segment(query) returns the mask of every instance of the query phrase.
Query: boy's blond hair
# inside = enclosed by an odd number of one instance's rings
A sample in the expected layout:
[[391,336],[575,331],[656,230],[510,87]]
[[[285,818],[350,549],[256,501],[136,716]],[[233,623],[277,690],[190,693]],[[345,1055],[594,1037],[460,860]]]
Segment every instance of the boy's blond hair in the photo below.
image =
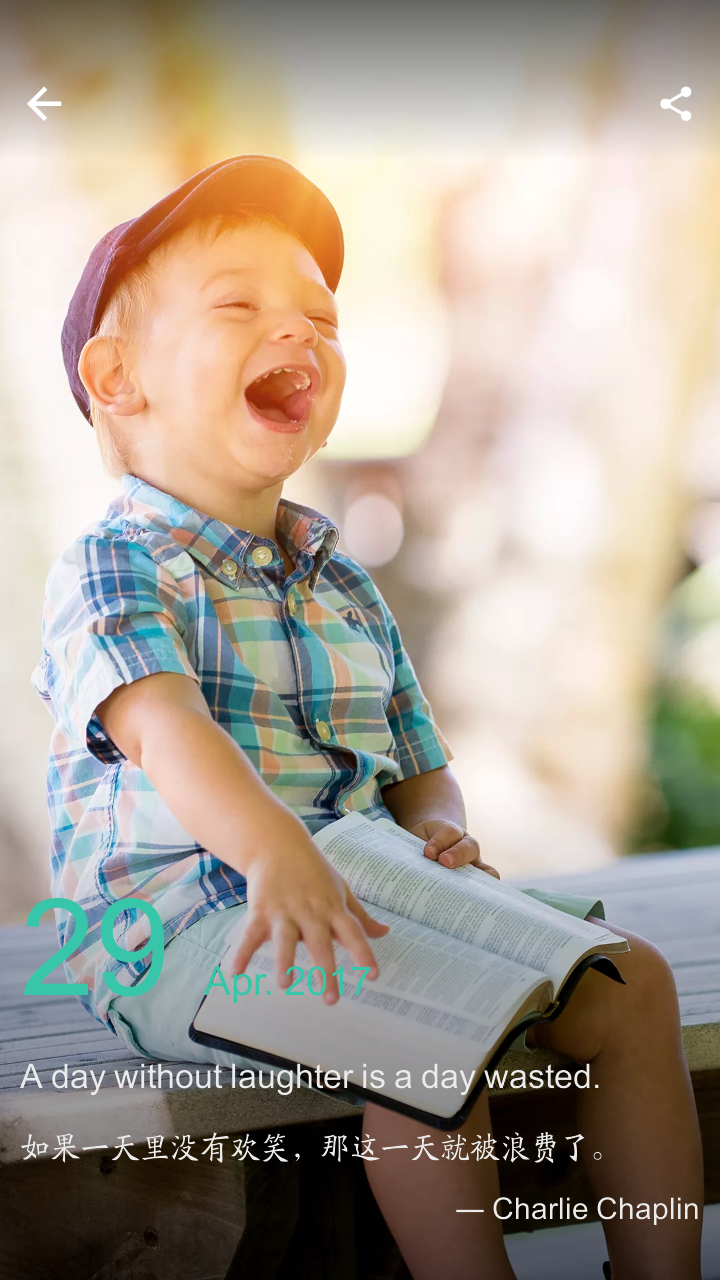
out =
[[[266,222],[287,232],[287,228],[272,215],[253,210],[239,210],[234,212],[210,215],[195,220],[161,243],[144,262],[133,268],[118,284],[110,296],[96,331],[96,336],[113,337],[125,341],[134,336],[142,343],[144,326],[152,307],[152,287],[158,267],[166,258],[182,237],[191,236],[203,243],[211,243],[221,235],[237,227],[255,225]],[[116,431],[112,416],[104,411],[93,397],[89,394],[92,425],[96,432],[103,464],[112,476],[119,477],[128,472],[131,462]]]

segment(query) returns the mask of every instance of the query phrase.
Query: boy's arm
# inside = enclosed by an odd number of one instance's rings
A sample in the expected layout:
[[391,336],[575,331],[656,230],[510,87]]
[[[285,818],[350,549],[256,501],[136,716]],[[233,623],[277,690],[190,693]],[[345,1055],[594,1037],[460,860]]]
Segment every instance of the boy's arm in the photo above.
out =
[[497,871],[482,862],[478,842],[465,831],[465,809],[460,787],[446,764],[453,754],[434,721],[430,706],[420,686],[411,660],[404,646],[396,620],[374,582],[368,576],[366,586],[383,611],[393,649],[394,673],[393,687],[387,713],[401,771],[401,779],[382,787],[383,801],[397,823],[425,841],[424,855],[451,869],[470,863],[499,878]]
[[388,785],[382,789],[383,802],[398,824],[426,841],[423,855],[453,869],[470,863],[499,878],[498,872],[481,860],[478,842],[465,831],[465,809],[461,790],[450,768],[446,765]]
[[248,910],[245,929],[235,959],[235,971],[242,972],[257,948],[269,938],[275,943],[276,979],[282,988],[291,983],[286,971],[294,962],[295,948],[301,937],[328,978],[324,1001],[333,1004],[338,998],[333,939],[345,946],[357,964],[370,969],[370,977],[377,977],[378,968],[365,934],[377,938],[388,930],[371,918],[317,848],[300,819],[271,792],[239,745],[214,721],[198,685],[186,675],[160,672],[119,687],[97,708],[97,715],[108,736],[131,762],[141,768],[181,824],[201,846],[247,878]]

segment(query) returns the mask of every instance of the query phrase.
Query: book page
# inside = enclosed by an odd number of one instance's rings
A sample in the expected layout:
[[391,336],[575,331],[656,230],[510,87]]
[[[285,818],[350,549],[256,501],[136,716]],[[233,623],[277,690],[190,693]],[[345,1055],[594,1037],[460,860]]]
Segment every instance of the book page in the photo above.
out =
[[608,930],[567,915],[533,899],[476,868],[466,867],[452,871],[422,856],[423,841],[384,819],[373,822],[356,813],[325,827],[314,839],[329,861],[344,878],[354,893],[367,904],[378,906],[549,976],[555,991],[580,958],[593,948],[610,951],[627,950],[627,943]]
[[[372,943],[382,972],[376,981],[359,980],[349,953],[336,944],[336,960],[343,973],[343,996],[336,1006],[326,1006],[306,988],[291,995],[273,988],[274,952],[270,941],[259,948],[247,969],[253,991],[257,991],[256,976],[267,977],[269,984],[260,982],[260,994],[240,998],[235,1004],[218,985],[211,988],[194,1022],[198,1030],[296,1062],[352,1074],[348,1085],[361,1085],[363,1068],[382,1070],[386,1081],[383,1093],[441,1115],[453,1115],[463,1102],[462,1085],[440,1091],[423,1087],[422,1074],[429,1069],[463,1071],[473,1080],[520,1009],[545,1008],[551,996],[550,983],[533,971],[497,955],[478,953],[478,949],[376,907],[376,916],[393,927],[390,934]],[[307,975],[314,965],[304,943],[298,944],[295,962]],[[232,991],[232,960],[236,945],[233,939],[221,964]],[[397,1071],[411,1071],[411,1087],[394,1088]]]
[[[345,994],[362,1005],[387,1008],[403,1019],[415,1020],[480,1044],[495,1038],[498,1026],[504,1027],[531,991],[541,989],[544,980],[537,972],[498,955],[485,953],[480,957],[476,948],[376,906],[375,917],[391,927],[390,934],[371,943],[381,971],[377,981],[363,983],[359,996],[355,991],[355,981],[345,978]],[[344,949],[336,944],[337,959],[345,975],[351,975],[353,960]],[[300,942],[297,963],[312,965],[307,948]],[[269,943],[264,958],[269,965],[273,961]]]

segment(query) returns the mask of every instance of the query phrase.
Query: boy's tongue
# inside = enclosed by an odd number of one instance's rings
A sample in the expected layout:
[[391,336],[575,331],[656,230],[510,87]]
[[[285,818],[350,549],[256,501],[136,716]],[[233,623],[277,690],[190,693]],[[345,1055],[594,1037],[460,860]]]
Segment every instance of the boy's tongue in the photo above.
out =
[[295,377],[283,371],[279,371],[257,380],[246,389],[246,396],[255,409],[268,420],[283,424],[290,421],[303,422],[309,417],[312,401],[311,389],[297,389]]
[[304,421],[309,416],[312,400],[309,390],[296,390],[284,399],[281,412],[284,411],[289,418],[296,421]]

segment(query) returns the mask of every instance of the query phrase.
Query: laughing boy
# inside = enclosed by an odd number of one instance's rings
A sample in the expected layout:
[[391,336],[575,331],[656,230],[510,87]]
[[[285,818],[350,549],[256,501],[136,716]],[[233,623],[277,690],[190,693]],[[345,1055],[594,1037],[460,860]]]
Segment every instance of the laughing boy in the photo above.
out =
[[[253,156],[230,159],[198,174],[142,215],[110,231],[91,254],[62,330],[65,364],[76,402],[94,427],[107,468],[122,480],[122,492],[103,518],[68,549],[50,573],[43,622],[44,655],[33,679],[55,717],[49,774],[53,892],[81,903],[89,918],[88,934],[67,968],[71,980],[87,983],[89,1010],[139,1053],[162,1059],[230,1061],[191,1042],[186,1032],[231,930],[245,918],[235,969],[242,971],[261,942],[271,938],[281,988],[301,938],[328,976],[326,1002],[338,1000],[333,943],[378,974],[370,941],[383,933],[319,852],[310,835],[349,811],[391,818],[425,840],[425,854],[449,869],[481,862],[477,841],[466,832],[463,798],[447,763],[453,755],[433,720],[390,611],[365,569],[337,549],[338,529],[325,515],[282,498],[283,483],[325,444],[338,415],[345,376],[335,297],[343,260],[342,231],[333,206],[313,184],[281,160]],[[584,1094],[578,1122],[584,1141],[594,1193],[639,1202],[703,1202],[700,1145],[672,974],[652,945],[631,936],[632,951],[618,958],[625,988],[587,972],[563,1015],[527,1038],[591,1065],[594,1088]],[[498,1194],[495,1161],[412,1159],[420,1135],[417,1122],[368,1102],[364,1126],[377,1148],[407,1146],[366,1167],[373,1191],[415,1280],[511,1280],[500,1224],[489,1208]],[[610,1221],[605,1225],[614,1280],[700,1280],[698,1221]],[[152,904],[164,922],[165,950],[161,978],[147,995],[114,995],[104,974],[131,988],[149,961],[111,958],[101,944],[100,921],[107,907],[132,896]],[[130,952],[147,944],[147,917],[131,908],[117,915],[116,938]],[[491,1130],[485,1095],[460,1133],[470,1140]],[[455,1214],[458,1207],[485,1207],[484,1214]]]

